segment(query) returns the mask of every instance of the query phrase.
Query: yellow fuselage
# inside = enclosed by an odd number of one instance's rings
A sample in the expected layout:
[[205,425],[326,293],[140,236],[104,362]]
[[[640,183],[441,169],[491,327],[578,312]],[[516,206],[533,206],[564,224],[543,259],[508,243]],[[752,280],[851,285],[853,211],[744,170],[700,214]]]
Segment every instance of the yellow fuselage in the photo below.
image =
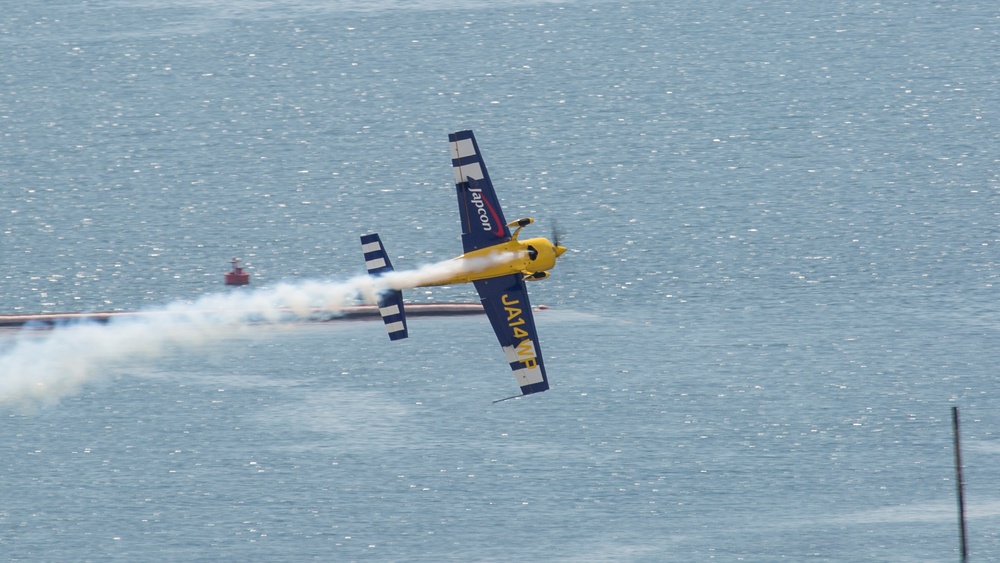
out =
[[466,253],[452,260],[464,262],[461,273],[435,282],[424,284],[426,286],[451,285],[521,273],[527,276],[540,272],[545,272],[554,267],[557,259],[566,249],[556,245],[544,238],[535,238],[522,241],[517,240],[516,235],[511,241]]

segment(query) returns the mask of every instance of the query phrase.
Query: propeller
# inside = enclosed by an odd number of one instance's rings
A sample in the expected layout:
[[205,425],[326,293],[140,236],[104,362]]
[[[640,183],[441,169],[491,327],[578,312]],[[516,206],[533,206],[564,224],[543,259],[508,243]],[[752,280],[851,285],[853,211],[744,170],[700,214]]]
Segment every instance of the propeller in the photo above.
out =
[[560,256],[562,254],[566,251],[565,247],[561,246],[560,241],[562,237],[562,233],[559,227],[557,222],[553,219],[552,230],[552,242],[556,250],[556,256]]
[[559,228],[557,221],[553,220],[552,225],[552,241],[555,246],[560,246],[560,240],[562,236],[562,232]]

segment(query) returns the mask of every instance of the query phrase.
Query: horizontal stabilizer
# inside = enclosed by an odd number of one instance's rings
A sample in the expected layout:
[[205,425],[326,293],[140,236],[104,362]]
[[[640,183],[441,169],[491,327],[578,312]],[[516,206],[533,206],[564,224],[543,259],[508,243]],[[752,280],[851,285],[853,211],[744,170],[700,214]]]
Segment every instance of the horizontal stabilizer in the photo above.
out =
[[[377,303],[379,311],[387,330],[390,340],[400,340],[408,337],[402,293],[400,290],[383,290],[378,294]],[[377,277],[394,270],[377,233],[361,236],[362,247],[367,271],[372,277]]]
[[378,305],[379,311],[387,330],[390,340],[400,340],[408,337],[408,332],[403,305],[402,292],[398,290],[394,290],[381,293],[378,299]]

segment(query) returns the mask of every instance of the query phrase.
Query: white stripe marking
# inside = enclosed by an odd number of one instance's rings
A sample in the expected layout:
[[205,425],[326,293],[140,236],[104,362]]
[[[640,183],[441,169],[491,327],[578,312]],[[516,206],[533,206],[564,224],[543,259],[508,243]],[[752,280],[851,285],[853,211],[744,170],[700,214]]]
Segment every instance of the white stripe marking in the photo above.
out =
[[476,180],[481,180],[484,176],[479,163],[474,162],[466,165],[453,167],[453,172],[456,184],[464,182],[469,178]]
[[386,264],[385,260],[382,257],[366,261],[366,267],[368,271],[371,271],[385,266]]
[[362,249],[364,253],[367,253],[382,250],[381,244],[377,241],[369,243],[362,245]]
[[388,323],[385,324],[388,333],[402,332],[405,328],[403,323],[399,320],[398,322]]
[[540,367],[534,367],[532,368],[525,368],[514,370],[515,376],[520,386],[524,386],[542,382],[543,379]]
[[400,314],[400,308],[394,304],[383,308],[379,308],[379,311],[382,317],[385,317]]
[[503,346],[502,349],[507,359],[508,363],[512,363],[520,361],[520,359],[517,354],[516,349],[512,346]]
[[450,144],[451,154],[451,158],[454,159],[475,155],[474,146],[471,139],[463,139]]

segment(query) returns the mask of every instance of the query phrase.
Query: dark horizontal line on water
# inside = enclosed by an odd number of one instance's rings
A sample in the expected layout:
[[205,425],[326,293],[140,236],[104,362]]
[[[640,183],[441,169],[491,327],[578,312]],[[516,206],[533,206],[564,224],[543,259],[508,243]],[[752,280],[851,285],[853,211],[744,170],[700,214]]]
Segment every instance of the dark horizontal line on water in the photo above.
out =
[[[193,312],[191,311],[163,311],[129,311],[74,313],[55,313],[0,315],[0,328],[19,327],[30,324],[46,327],[69,323],[86,322],[106,323],[119,318],[154,318]],[[480,303],[472,302],[450,302],[446,303],[405,303],[405,309],[407,317],[436,316],[455,316],[483,314],[484,310]],[[312,309],[309,315],[296,315],[297,319],[310,322],[326,322],[335,321],[377,319],[379,315],[377,307],[373,305],[347,306],[335,311]],[[217,311],[194,311],[194,313],[211,313]],[[256,314],[252,311],[245,312],[251,318]],[[230,313],[236,311],[218,311]]]

